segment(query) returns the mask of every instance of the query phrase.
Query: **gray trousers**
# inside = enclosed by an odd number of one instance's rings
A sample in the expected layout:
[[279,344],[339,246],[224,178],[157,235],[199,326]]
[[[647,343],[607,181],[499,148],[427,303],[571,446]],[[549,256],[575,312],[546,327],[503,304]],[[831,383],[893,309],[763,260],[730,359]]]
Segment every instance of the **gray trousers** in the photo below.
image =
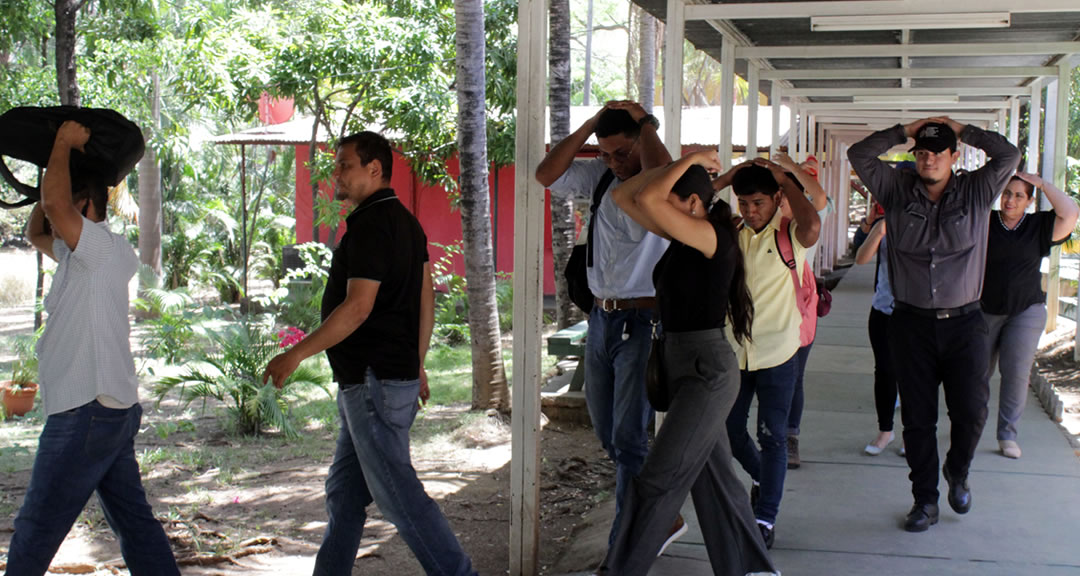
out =
[[748,493],[733,469],[732,453],[726,429],[726,420],[739,391],[739,372],[734,354],[721,328],[697,332],[666,333],[665,372],[672,397],[671,405],[640,473],[630,484],[618,533],[604,561],[608,573],[622,576],[647,574],[689,493],[692,497],[713,572],[719,576],[744,576],[749,572],[774,571],[750,505]]
[[1047,313],[1045,303],[1031,305],[1020,313],[1009,316],[984,314],[989,329],[990,361],[987,377],[992,376],[997,365],[1001,375],[997,424],[997,440],[1016,440],[1018,434],[1017,426],[1026,404],[1030,375],[1040,335],[1045,328]]

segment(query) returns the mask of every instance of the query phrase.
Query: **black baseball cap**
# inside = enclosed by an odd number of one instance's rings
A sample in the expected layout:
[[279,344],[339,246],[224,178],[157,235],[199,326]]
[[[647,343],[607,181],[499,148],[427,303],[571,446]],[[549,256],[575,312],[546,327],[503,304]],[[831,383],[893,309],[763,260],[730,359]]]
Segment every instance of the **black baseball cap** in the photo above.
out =
[[913,152],[916,150],[924,149],[934,153],[939,153],[947,149],[957,150],[957,139],[953,130],[946,123],[925,123],[918,131],[915,136],[915,146],[908,151]]

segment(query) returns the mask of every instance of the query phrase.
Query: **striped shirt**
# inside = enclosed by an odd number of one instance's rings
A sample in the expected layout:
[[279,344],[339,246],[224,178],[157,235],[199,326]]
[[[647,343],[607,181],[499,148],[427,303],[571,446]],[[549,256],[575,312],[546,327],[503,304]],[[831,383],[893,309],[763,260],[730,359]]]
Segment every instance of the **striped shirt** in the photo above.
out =
[[138,266],[138,259],[130,243],[122,236],[108,230],[106,223],[96,223],[84,218],[81,234],[75,250],[70,250],[63,240],[54,240],[53,251],[58,263],[50,291],[44,302],[48,317],[45,330],[38,342],[39,378],[45,412],[48,416],[82,406],[101,396],[107,396],[124,406],[130,406],[138,402],[138,381],[129,342],[128,285]]
[[[621,182],[616,176],[605,193],[595,214],[596,222],[593,237],[594,265],[587,270],[588,284],[595,297],[625,299],[655,296],[652,274],[656,264],[667,249],[669,241],[651,233],[634,221],[616,205],[610,193]],[[559,178],[549,186],[553,197],[590,200],[608,166],[600,159],[575,160]]]

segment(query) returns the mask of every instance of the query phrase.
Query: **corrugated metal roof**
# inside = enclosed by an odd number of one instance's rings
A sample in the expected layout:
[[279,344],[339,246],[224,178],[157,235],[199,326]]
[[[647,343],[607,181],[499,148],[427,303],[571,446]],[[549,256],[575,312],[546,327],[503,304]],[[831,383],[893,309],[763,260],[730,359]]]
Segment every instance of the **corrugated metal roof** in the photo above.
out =
[[[687,0],[687,5],[708,4],[731,6],[752,17],[716,21],[688,20],[685,25],[686,39],[719,61],[724,37],[717,27],[726,28],[740,38],[733,40],[736,44],[757,47],[901,46],[905,44],[902,30],[811,31],[811,18],[805,16],[818,3],[834,14],[849,7],[853,10],[874,10],[872,2],[797,1],[791,4],[804,16],[788,18],[776,12],[783,9],[784,0],[723,1]],[[913,30],[906,31],[908,45],[958,44],[1024,44],[1080,41],[1080,2],[1071,3],[1051,0],[1029,0],[1025,2],[993,2],[994,8],[984,8],[982,3],[963,0],[940,2],[940,9],[931,11],[965,13],[1008,9],[1011,24],[1003,28],[948,28],[948,18],[943,17],[945,29]],[[901,88],[900,78],[859,78],[858,69],[958,68],[1020,66],[1054,66],[1072,54],[1047,52],[1041,54],[981,55],[961,56],[937,55],[910,56],[905,65],[899,54],[895,57],[878,54],[861,57],[763,58],[763,67],[779,70],[820,69],[850,69],[852,77],[833,79],[790,79],[781,81],[786,88]],[[911,78],[905,85],[915,88],[1027,87],[1033,83],[1035,77],[949,77],[945,78]],[[666,21],[668,0],[632,0],[659,20]],[[909,14],[915,2],[883,1],[881,10]],[[747,59],[737,58],[736,74],[746,77]],[[987,95],[974,99],[982,101],[1005,101],[1009,96]],[[834,97],[800,97],[801,102],[835,101]],[[763,78],[759,89],[768,95],[771,83]],[[761,18],[753,13],[755,9],[761,11]]]
[[[281,124],[255,127],[234,133],[211,137],[210,141],[217,144],[250,145],[305,145],[311,142],[312,117],[300,117]],[[683,110],[682,125],[682,145],[719,145],[721,129],[721,110],[717,107],[703,108],[688,108]],[[733,117],[733,146],[745,147],[748,133],[747,123],[748,115],[746,106],[736,106]],[[770,106],[759,106],[757,141],[759,147],[769,147],[771,140],[772,115]],[[601,106],[573,106],[571,110],[571,128],[575,129],[597,113]],[[781,142],[785,144],[790,118],[789,108],[782,106],[780,117]],[[325,129],[320,125],[318,143],[327,143],[328,139]],[[664,112],[662,107],[655,107],[654,113],[663,123]],[[372,125],[371,130],[379,131],[380,127]],[[550,141],[550,126],[545,140]],[[596,143],[594,137],[588,141],[592,144]],[[397,139],[388,135],[392,141]]]

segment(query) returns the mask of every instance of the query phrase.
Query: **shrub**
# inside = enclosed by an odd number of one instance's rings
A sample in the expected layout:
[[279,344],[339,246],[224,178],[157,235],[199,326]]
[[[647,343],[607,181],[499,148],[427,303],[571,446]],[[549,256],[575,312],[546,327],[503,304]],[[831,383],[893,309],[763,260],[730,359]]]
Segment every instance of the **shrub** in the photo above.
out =
[[170,290],[158,287],[150,287],[142,290],[142,296],[134,301],[136,308],[146,313],[147,332],[142,338],[142,343],[150,356],[160,358],[169,363],[179,363],[189,355],[196,335],[195,324],[195,312],[189,308],[195,303],[185,287]]
[[290,387],[301,385],[315,385],[330,393],[327,387],[330,379],[311,362],[303,362],[286,382],[281,390],[270,384],[262,385],[262,374],[269,361],[279,352],[279,343],[274,337],[268,325],[244,317],[240,322],[222,330],[208,332],[212,345],[211,351],[200,355],[196,362],[186,367],[179,376],[161,378],[153,387],[158,404],[175,389],[185,407],[195,400],[202,400],[204,409],[208,399],[216,399],[224,404],[239,433],[247,435],[258,435],[271,426],[280,430],[287,436],[294,437],[298,434],[292,424],[286,394]]
[[0,276],[0,307],[10,307],[19,306],[33,301],[33,291],[34,287],[30,279],[14,274],[8,274]]

